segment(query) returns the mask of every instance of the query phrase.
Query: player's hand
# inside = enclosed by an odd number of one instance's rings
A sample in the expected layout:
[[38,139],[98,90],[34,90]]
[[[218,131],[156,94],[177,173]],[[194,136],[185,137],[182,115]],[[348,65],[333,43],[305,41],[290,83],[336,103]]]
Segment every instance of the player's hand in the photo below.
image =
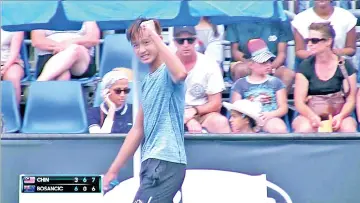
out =
[[143,31],[144,35],[149,37],[150,38],[159,37],[159,36],[156,32],[154,22],[148,21],[146,21],[141,24],[142,33]]
[[103,180],[103,190],[106,191],[110,190],[111,186],[110,185],[111,181],[116,180],[117,176],[117,173],[109,172],[107,172],[104,177]]

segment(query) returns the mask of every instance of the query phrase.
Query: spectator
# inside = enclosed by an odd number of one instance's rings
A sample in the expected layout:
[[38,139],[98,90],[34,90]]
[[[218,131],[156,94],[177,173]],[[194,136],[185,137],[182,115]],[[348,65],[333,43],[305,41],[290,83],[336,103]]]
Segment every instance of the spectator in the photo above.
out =
[[[224,58],[223,52],[224,50],[222,43],[224,39],[224,26],[222,25],[216,25],[212,24],[208,18],[209,17],[201,17],[199,24],[195,27],[197,34],[197,42],[196,47],[195,45],[197,51],[204,54],[209,57],[215,59],[218,63],[220,66]],[[173,28],[169,28],[169,37],[170,47],[176,51],[176,47],[173,41]]]
[[[299,12],[301,12],[309,8],[314,6],[314,1],[316,0],[299,0],[298,3],[298,8]],[[341,0],[337,1],[331,0],[330,2],[333,6],[337,6],[337,5],[341,7],[342,8],[346,9],[350,9],[351,7],[351,1],[353,0]]]
[[[333,26],[328,23],[312,23],[309,27],[309,38],[306,39],[309,49],[313,56],[307,59],[300,64],[298,73],[296,75],[294,101],[295,99],[295,106],[300,115],[295,118],[292,124],[295,132],[316,132],[320,126],[322,118],[326,120],[331,113],[332,115],[332,125],[333,131],[344,132],[356,132],[356,122],[351,116],[355,106],[356,82],[356,72],[349,61],[345,60],[345,67],[348,77],[341,71],[341,66],[339,66],[339,57],[333,52],[332,47],[334,46],[335,32]],[[323,97],[326,95],[328,104],[320,103],[316,106],[308,104],[310,102],[314,104],[316,98]],[[341,91],[342,87],[348,95],[345,99]],[[318,112],[325,107],[327,112]]]
[[233,103],[241,99],[246,99],[252,101],[256,101],[262,103],[262,112],[260,118],[263,131],[271,133],[287,133],[287,128],[285,122],[280,118],[286,115],[288,111],[287,96],[285,86],[281,80],[275,77],[268,75],[272,68],[272,64],[271,62],[276,56],[270,52],[264,40],[260,39],[251,39],[248,44],[248,49],[252,56],[249,62],[247,62],[251,72],[249,76],[237,80],[232,87],[232,101]]
[[229,119],[230,123],[231,129],[233,133],[255,133],[258,131],[257,126],[257,122],[259,119],[261,115],[261,109],[262,111],[261,103],[256,102],[252,102],[249,100],[243,99],[235,101],[233,104],[227,102],[223,102],[223,106],[229,111],[231,112],[230,121]]
[[130,92],[129,83],[132,77],[131,72],[122,70],[113,69],[113,70],[104,75],[101,84],[101,90],[104,100],[99,107],[93,107],[88,110],[89,133],[128,133],[132,126],[132,105],[126,103],[127,95]]
[[84,22],[82,28],[77,31],[63,31],[41,30],[36,30],[31,32],[32,44],[36,49],[38,56],[37,66],[38,70],[38,81],[61,80],[70,80],[71,77],[76,78],[91,77],[96,73],[96,69],[94,55],[94,48],[99,42],[100,36],[100,32],[96,22]]
[[353,14],[346,10],[342,8],[338,7],[332,5],[331,1],[327,0],[320,0],[315,2],[315,6],[304,11],[296,15],[292,23],[294,33],[296,56],[301,59],[305,59],[313,55],[310,50],[306,49],[306,45],[303,40],[309,37],[309,29],[310,24],[318,22],[329,22],[333,25],[336,35],[334,42],[333,52],[338,55],[342,55],[353,56],[356,51],[356,31],[355,27],[357,22],[357,18]]
[[284,22],[276,21],[246,21],[239,24],[229,25],[226,31],[226,39],[231,42],[232,60],[236,63],[232,63],[231,68],[232,79],[235,81],[238,79],[249,75],[250,69],[246,62],[251,56],[247,46],[248,41],[252,39],[261,39],[265,41],[271,53],[273,53],[276,57],[271,63],[271,69],[273,70],[268,73],[272,74],[282,80],[286,87],[290,90],[292,86],[295,74],[292,70],[284,66],[286,60],[287,50],[287,42],[292,40],[292,36],[291,29],[286,27]]
[[22,32],[9,32],[1,29],[1,77],[3,80],[7,80],[11,81],[14,86],[15,90],[17,103],[20,104],[21,98],[21,80],[24,76],[24,63],[20,57],[20,52],[23,41],[24,33]]
[[185,100],[185,109],[184,122],[189,132],[200,133],[204,127],[209,133],[229,133],[230,129],[227,118],[220,114],[222,97],[222,92],[225,88],[219,65],[212,59],[200,53],[196,52],[195,45],[197,40],[195,27],[185,26],[183,27],[178,27],[174,28],[174,40],[177,51],[176,53],[184,65],[188,73],[185,83],[186,87]]

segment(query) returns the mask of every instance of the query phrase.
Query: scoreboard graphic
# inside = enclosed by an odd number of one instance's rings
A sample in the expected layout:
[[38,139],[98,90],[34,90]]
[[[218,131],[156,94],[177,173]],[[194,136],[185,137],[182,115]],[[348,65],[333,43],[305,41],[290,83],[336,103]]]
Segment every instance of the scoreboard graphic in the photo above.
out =
[[50,201],[53,202],[66,202],[68,203],[75,202],[81,199],[82,201],[86,202],[87,198],[92,203],[95,199],[99,199],[103,198],[102,181],[102,175],[20,175],[19,194],[20,192],[19,203],[46,202]]

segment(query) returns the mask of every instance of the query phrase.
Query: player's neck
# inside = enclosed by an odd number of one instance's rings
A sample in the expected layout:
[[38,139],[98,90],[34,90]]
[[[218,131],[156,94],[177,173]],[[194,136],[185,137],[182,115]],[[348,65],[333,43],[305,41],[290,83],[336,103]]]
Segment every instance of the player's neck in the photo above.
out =
[[157,56],[153,62],[149,65],[150,69],[151,74],[152,73],[156,71],[164,61],[162,60],[160,56]]

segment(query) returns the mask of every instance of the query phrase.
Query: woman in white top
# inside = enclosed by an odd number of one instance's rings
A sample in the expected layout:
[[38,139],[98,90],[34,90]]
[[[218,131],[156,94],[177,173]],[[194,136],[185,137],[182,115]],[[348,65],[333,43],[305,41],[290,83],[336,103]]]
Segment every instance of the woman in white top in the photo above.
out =
[[23,68],[24,66],[23,62],[20,58],[20,52],[23,41],[24,36],[24,32],[11,32],[5,31],[1,28],[1,78],[4,80],[8,80],[12,82],[14,86],[16,95],[17,102],[19,105],[21,98],[21,80],[24,76],[24,72]]
[[336,37],[334,41],[334,47],[333,52],[338,55],[354,56],[356,49],[356,28],[357,18],[353,14],[348,11],[344,9],[339,7],[333,6],[330,0],[319,0],[314,2],[314,7],[308,9],[296,15],[292,23],[294,30],[295,47],[296,51],[296,56],[302,59],[308,58],[308,57],[314,55],[306,48],[306,44],[304,43],[304,39],[308,38],[309,32],[308,27],[313,23],[330,22],[334,29],[336,33]]
[[61,80],[70,80],[71,77],[79,78],[86,77],[90,77],[95,74],[96,70],[94,62],[94,47],[99,43],[100,35],[100,31],[96,23],[97,22],[84,22],[82,28],[76,31],[64,31],[42,30],[36,30],[32,31],[31,36],[32,44],[36,49],[38,57],[37,67],[38,69],[38,81]]
[[[207,17],[201,17],[201,18],[197,26],[195,26],[197,33],[198,44],[196,45],[197,51],[206,55],[214,59],[218,62],[219,66],[221,63],[224,59],[223,52],[223,47],[222,43],[224,39],[224,26],[222,25],[213,25]],[[169,28],[169,37],[170,47],[174,50],[176,50],[176,46],[174,45],[173,36],[173,28]]]

